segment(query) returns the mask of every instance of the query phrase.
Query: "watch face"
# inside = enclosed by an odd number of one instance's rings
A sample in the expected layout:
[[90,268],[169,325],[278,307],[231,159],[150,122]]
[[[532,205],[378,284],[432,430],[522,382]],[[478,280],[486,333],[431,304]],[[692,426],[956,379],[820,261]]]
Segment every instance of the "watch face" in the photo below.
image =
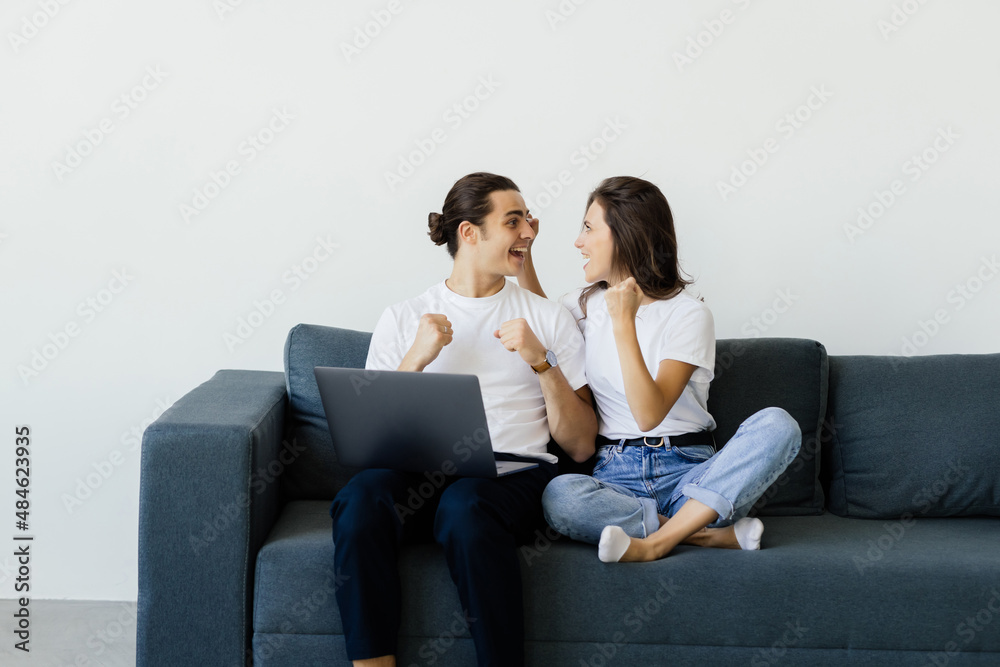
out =
[[557,366],[557,361],[555,353],[551,350],[547,350],[545,360],[553,367]]

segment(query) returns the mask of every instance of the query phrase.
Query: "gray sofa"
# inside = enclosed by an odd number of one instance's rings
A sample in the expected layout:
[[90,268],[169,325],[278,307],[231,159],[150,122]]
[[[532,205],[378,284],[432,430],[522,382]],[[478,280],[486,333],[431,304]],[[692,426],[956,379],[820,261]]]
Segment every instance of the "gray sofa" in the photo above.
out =
[[[1000,354],[918,357],[828,356],[821,343],[796,339],[720,340],[709,408],[718,421],[717,442],[724,443],[747,415],[769,405],[781,406],[796,418],[804,435],[800,455],[754,508],[766,525],[762,551],[752,552],[681,547],[663,561],[646,564],[603,564],[593,548],[540,529],[534,542],[521,547],[528,661],[539,666],[664,665],[999,665],[1000,649]],[[347,664],[335,591],[345,575],[334,571],[329,502],[353,472],[336,464],[312,372],[315,365],[363,367],[370,333],[299,324],[288,334],[284,373],[223,370],[175,403],[144,433],[141,469],[137,664],[286,667]],[[400,556],[404,604],[399,665],[474,665],[474,649],[439,546],[424,544],[406,547]]]

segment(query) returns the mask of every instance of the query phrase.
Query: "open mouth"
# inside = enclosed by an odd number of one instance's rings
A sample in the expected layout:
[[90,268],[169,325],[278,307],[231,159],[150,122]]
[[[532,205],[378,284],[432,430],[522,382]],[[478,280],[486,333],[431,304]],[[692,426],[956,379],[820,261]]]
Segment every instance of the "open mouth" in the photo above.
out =
[[525,254],[527,251],[527,246],[519,246],[510,249],[509,254],[514,256],[520,260],[524,260]]

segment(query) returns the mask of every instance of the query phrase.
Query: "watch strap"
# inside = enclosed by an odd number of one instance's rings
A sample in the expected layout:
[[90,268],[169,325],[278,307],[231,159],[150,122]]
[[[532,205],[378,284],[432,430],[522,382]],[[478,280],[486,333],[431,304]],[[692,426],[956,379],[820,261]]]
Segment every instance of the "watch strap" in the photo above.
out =
[[532,370],[537,374],[540,374],[552,368],[552,365],[546,360],[540,364],[536,366],[531,366]]

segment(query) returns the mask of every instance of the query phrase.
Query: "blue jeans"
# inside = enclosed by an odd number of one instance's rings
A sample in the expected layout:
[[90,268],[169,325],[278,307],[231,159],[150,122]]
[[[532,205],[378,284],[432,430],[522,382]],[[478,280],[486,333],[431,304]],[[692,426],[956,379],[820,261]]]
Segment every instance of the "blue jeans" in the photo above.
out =
[[801,433],[796,421],[782,408],[767,408],[756,413],[743,422],[735,434],[717,454],[711,445],[680,447],[625,446],[620,443],[600,447],[593,475],[560,475],[549,482],[542,496],[544,517],[555,530],[578,541],[597,544],[604,526],[619,525],[630,537],[645,538],[660,528],[658,515],[672,517],[688,499],[695,499],[716,511],[720,517],[708,527],[727,526],[746,516],[753,505],[793,460],[801,447]]

